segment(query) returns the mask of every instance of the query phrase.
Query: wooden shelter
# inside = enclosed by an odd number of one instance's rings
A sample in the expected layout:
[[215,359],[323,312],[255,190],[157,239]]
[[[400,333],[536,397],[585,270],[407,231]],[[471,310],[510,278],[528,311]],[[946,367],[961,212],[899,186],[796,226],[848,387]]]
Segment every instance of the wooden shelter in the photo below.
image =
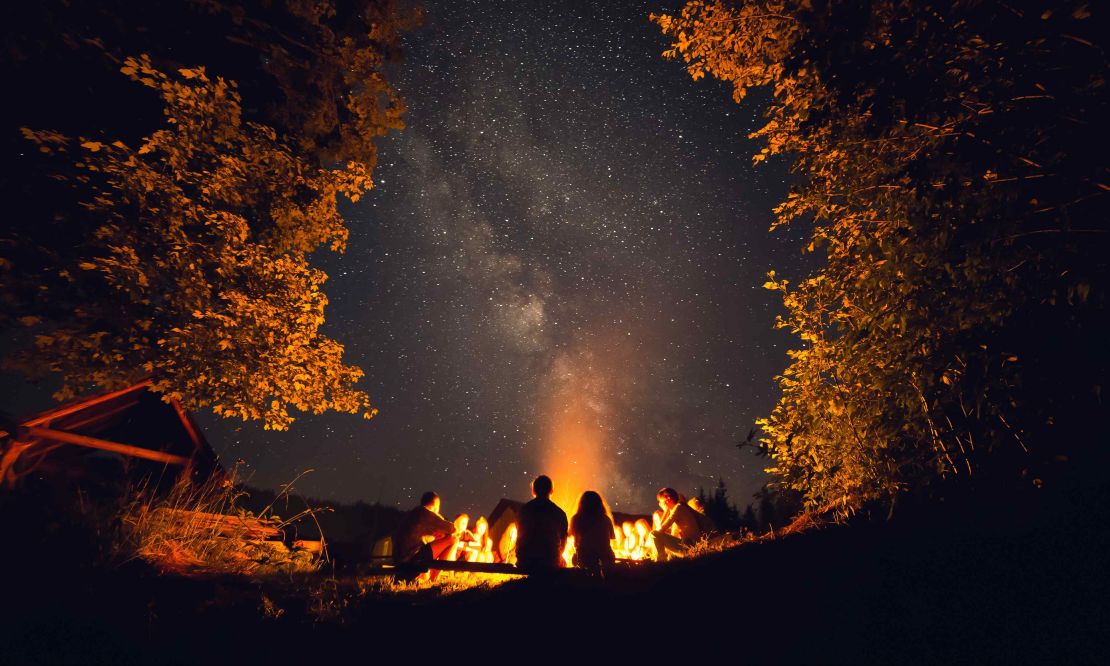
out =
[[153,470],[169,466],[178,469],[180,474],[208,475],[220,468],[218,458],[189,414],[177,400],[164,401],[162,396],[149,390],[151,382],[148,378],[124,389],[86,396],[23,420],[6,430],[0,429],[0,484],[10,487],[21,477],[37,470],[51,468],[79,468],[88,464],[90,457],[115,455]]

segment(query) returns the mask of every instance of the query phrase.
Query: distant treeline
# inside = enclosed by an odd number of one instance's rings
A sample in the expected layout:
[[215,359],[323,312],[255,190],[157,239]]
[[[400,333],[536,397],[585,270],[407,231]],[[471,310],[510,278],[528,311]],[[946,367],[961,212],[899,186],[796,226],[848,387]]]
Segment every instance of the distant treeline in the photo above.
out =
[[[289,538],[319,540],[321,531],[328,543],[353,546],[367,554],[376,540],[391,535],[406,511],[393,506],[361,501],[346,503],[280,493],[270,489],[243,487],[247,494],[239,501],[242,508],[257,514],[267,509],[286,520],[310,510],[312,513],[295,522]],[[711,492],[700,488],[697,496],[719,531],[744,531],[759,534],[785,526],[801,507],[801,500],[796,494],[765,487],[753,495],[754,500],[741,511],[729,498],[726,485],[722,479]]]
[[363,544],[369,549],[375,541],[392,533],[405,512],[393,506],[358,501],[353,503],[342,503],[291,494],[284,494],[268,489],[245,487],[247,494],[241,501],[242,507],[257,514],[270,506],[271,511],[286,520],[311,509],[311,514],[295,522],[294,527],[296,534],[290,537],[302,539],[319,539],[321,530],[326,540],[333,543]]
[[723,480],[719,480],[716,486],[710,493],[700,487],[697,497],[704,508],[706,514],[714,523],[720,532],[731,532],[744,531],[754,534],[760,534],[785,526],[802,508],[802,497],[797,493],[779,489],[766,485],[753,495],[754,501],[748,504],[742,512],[729,498],[726,485]]

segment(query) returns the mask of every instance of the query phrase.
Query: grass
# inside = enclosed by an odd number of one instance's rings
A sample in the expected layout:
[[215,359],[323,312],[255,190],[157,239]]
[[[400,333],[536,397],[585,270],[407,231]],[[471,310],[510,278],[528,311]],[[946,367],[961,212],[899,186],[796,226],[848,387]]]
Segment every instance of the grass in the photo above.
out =
[[738,531],[704,536],[689,549],[684,556],[688,559],[697,558],[733,549],[744,545],[765,542],[818,529],[836,523],[825,515],[818,512],[802,512],[793,517],[787,525],[777,530],[772,527],[765,533],[757,534],[745,529]]
[[[237,469],[226,475],[217,475],[200,484],[178,483],[168,493],[156,494],[149,486],[132,489],[121,513],[115,548],[117,561],[140,560],[162,575],[196,578],[234,577],[244,581],[265,581],[265,587],[244,588],[227,599],[228,603],[247,604],[259,620],[273,621],[293,615],[330,625],[346,625],[369,605],[421,605],[455,597],[462,599],[484,598],[518,577],[462,572],[441,572],[437,579],[398,580],[391,576],[336,575],[325,554],[320,558],[307,551],[287,548],[283,542],[265,538],[267,534],[281,533],[296,520],[316,517],[312,507],[286,520],[275,514],[274,507],[284,500],[286,508],[293,483],[287,484],[265,508],[251,513],[241,506],[250,497],[237,480]],[[773,533],[757,535],[746,532],[727,533],[700,540],[683,559],[689,561],[816,527],[808,517]],[[617,588],[635,587],[639,579],[660,574],[636,570],[614,572],[613,582]]]
[[[145,488],[138,489],[122,512],[122,534],[118,549],[124,559],[139,558],[162,573],[189,576],[232,575],[262,578],[284,575],[296,577],[299,590],[320,619],[337,619],[343,608],[358,599],[396,597],[423,601],[467,591],[491,590],[516,577],[462,572],[442,572],[434,582],[425,578],[409,581],[397,580],[390,576],[344,577],[343,582],[320,571],[327,557],[316,558],[311,552],[287,548],[281,541],[263,538],[268,530],[282,531],[295,521],[316,515],[312,507],[284,521],[272,509],[282,498],[287,500],[293,483],[286,484],[269,505],[254,514],[240,506],[247,494],[236,480],[236,469],[226,476],[217,475],[200,484],[179,483],[167,494],[159,498]],[[758,535],[747,532],[733,532],[704,537],[691,548],[684,559],[690,560],[818,527],[820,522],[805,513],[783,529]],[[218,523],[209,518],[214,515],[230,517]],[[270,616],[273,612],[264,603],[263,614]]]
[[[132,489],[120,517],[121,530],[114,549],[118,560],[141,559],[161,572],[187,576],[220,575],[239,575],[257,577],[313,573],[320,569],[321,561],[309,550],[289,549],[282,541],[271,538],[282,535],[285,528],[297,520],[315,515],[311,508],[284,521],[273,513],[273,503],[258,513],[251,513],[239,505],[246,494],[236,481],[236,469],[227,475],[214,475],[203,483],[194,484],[183,478],[167,494],[160,496],[148,485]],[[287,495],[293,487],[291,483],[285,486],[279,498]]]
[[[11,634],[0,661],[25,662],[245,663],[400,662],[506,663],[571,661],[581,655],[573,646],[535,652],[537,626],[561,636],[572,631],[594,660],[608,663],[863,662],[1073,662],[1094,663],[1107,652],[1095,633],[1104,630],[1106,598],[1105,538],[1097,538],[1086,513],[1050,512],[1019,531],[988,511],[980,521],[962,504],[935,515],[825,529],[803,529],[814,517],[761,535],[735,534],[698,544],[689,557],[669,563],[620,567],[605,577],[574,575],[518,580],[444,572],[436,582],[395,582],[389,578],[334,574],[330,566],[284,577],[161,575],[132,551],[133,565],[113,570],[91,565],[84,550],[51,548],[45,538],[36,549],[8,549],[21,558],[9,587],[12,600],[0,622]],[[664,611],[667,635],[697,636],[697,645],[656,639]],[[17,534],[44,527],[53,510],[23,521]]]

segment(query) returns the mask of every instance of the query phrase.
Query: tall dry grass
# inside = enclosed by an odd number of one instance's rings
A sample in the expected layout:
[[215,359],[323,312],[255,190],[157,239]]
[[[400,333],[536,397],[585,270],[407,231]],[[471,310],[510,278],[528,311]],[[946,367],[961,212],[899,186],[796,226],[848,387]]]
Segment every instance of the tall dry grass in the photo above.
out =
[[315,572],[326,557],[326,550],[319,559],[313,551],[288,548],[281,539],[288,525],[305,518],[315,519],[315,509],[310,508],[284,521],[272,511],[274,504],[291,493],[292,483],[285,485],[273,503],[258,513],[249,512],[239,504],[247,495],[237,480],[237,468],[228,473],[214,475],[201,483],[193,483],[185,476],[166,493],[160,496],[149,483],[133,489],[121,513],[121,527],[117,550],[122,559],[141,559],[164,573],[187,575],[228,575],[264,576]]

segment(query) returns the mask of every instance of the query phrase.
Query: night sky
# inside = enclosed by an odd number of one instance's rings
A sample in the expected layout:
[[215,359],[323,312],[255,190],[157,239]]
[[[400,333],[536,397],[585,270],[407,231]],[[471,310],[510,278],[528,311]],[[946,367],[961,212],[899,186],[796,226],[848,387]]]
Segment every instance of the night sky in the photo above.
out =
[[532,477],[551,474],[561,504],[589,487],[600,491],[617,511],[650,512],[657,488],[668,484],[690,495],[722,478],[741,509],[764,482],[767,461],[735,446],[777,399],[774,376],[785,368],[790,336],[772,328],[781,300],[761,287],[768,269],[796,278],[804,265],[797,231],[768,233],[772,208],[786,191],[783,165],[750,166],[756,146],[744,137],[761,124],[757,100],[738,107],[718,81],[691,81],[681,64],[661,58],[668,43],[648,17],[649,11],[673,11],[680,3],[427,1],[427,22],[407,38],[405,58],[391,73],[408,104],[407,129],[382,141],[373,192],[345,210],[352,230],[346,254],[319,253],[315,262],[329,274],[326,332],[347,346],[345,360],[367,371],[361,385],[381,413],[371,421],[345,414],[300,417],[287,433],[199,414],[206,435],[226,464],[242,457],[253,486],[275,487],[312,468],[295,486],[303,494],[342,501],[366,500],[411,507],[424,489],[441,493],[444,513],[486,514],[501,497],[527,500]]

